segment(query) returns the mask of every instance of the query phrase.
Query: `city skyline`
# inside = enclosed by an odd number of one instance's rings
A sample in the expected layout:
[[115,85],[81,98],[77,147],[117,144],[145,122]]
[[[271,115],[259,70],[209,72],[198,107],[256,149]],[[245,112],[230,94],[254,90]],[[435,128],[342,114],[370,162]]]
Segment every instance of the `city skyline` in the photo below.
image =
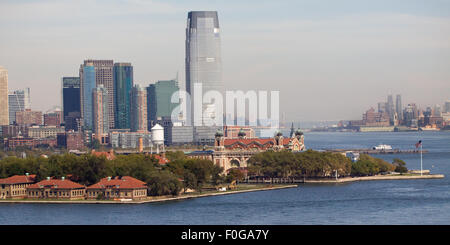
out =
[[[448,83],[450,73],[446,68],[449,62],[450,44],[450,14],[445,10],[448,3],[435,2],[422,9],[422,1],[410,1],[407,6],[398,3],[388,4],[368,2],[343,1],[343,5],[350,8],[336,7],[335,3],[328,2],[328,7],[306,1],[273,3],[264,1],[249,14],[253,6],[250,2],[234,3],[212,3],[198,0],[188,4],[171,2],[113,1],[106,5],[96,1],[88,12],[82,12],[78,2],[29,1],[20,3],[4,1],[1,8],[2,32],[6,34],[0,45],[0,64],[9,71],[9,91],[31,87],[34,110],[47,111],[51,106],[61,104],[58,96],[46,96],[45,90],[56,94],[62,76],[77,76],[76,64],[81,60],[92,59],[108,59],[130,61],[134,66],[136,83],[146,86],[157,81],[170,78],[180,71],[180,85],[184,85],[185,14],[194,9],[217,10],[221,18],[224,82],[229,90],[240,89],[246,91],[254,88],[280,91],[280,117],[288,121],[333,120],[357,118],[374,101],[382,101],[387,93],[402,94],[403,105],[413,102],[421,106],[441,104],[449,99],[450,89]],[[112,27],[136,38],[118,38],[111,40],[109,34]],[[100,7],[109,9],[99,14],[108,21],[92,21]],[[289,101],[292,97],[301,95],[302,101],[294,105]],[[72,8],[73,16],[63,16],[61,10]],[[20,59],[22,52],[26,52],[29,59]],[[62,20],[61,24],[53,24],[58,17]],[[94,31],[105,27],[105,32],[98,33]],[[41,63],[29,62],[39,57]],[[61,27],[69,29],[60,33]],[[46,31],[41,28],[42,24],[46,26]],[[85,42],[90,45],[78,45]]]

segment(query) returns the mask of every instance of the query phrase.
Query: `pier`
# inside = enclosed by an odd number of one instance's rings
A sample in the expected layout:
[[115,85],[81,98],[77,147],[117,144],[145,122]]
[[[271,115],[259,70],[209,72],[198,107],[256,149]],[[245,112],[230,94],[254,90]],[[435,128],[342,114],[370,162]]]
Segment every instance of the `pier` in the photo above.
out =
[[[408,150],[392,149],[388,150],[382,149],[384,150],[368,149],[326,149],[325,152],[345,153],[346,152],[356,152],[362,154],[420,154],[421,151],[419,150]],[[422,153],[426,153],[428,152],[427,150],[423,150]]]

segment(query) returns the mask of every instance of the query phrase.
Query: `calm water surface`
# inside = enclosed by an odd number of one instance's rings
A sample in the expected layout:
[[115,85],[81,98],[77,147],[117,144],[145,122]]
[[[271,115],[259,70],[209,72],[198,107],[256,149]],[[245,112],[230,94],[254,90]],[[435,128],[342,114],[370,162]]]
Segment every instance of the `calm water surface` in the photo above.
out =
[[[153,204],[126,205],[64,204],[0,204],[0,224],[205,224],[446,224],[450,224],[450,147],[450,132],[410,132],[388,133],[330,133],[305,133],[305,140],[308,148],[315,150],[337,148],[366,148],[381,144],[391,144],[393,148],[414,149],[414,144],[421,138],[424,148],[430,152],[424,155],[424,169],[430,169],[432,173],[441,173],[446,175],[445,179],[373,181],[339,184],[304,184],[297,188],[220,196]],[[396,157],[406,160],[408,169],[420,169],[420,154],[398,154],[394,155],[376,155],[389,161]]]

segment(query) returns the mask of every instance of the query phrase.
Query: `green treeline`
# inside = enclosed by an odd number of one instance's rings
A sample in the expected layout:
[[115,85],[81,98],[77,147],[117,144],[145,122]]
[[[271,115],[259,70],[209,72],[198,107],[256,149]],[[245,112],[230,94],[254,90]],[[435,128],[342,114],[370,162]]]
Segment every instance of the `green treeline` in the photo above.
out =
[[104,157],[98,157],[88,154],[79,156],[71,154],[56,155],[52,155],[47,158],[43,157],[29,157],[24,159],[15,157],[6,157],[0,160],[0,178],[5,178],[14,175],[24,175],[25,173],[36,174],[38,182],[48,177],[54,177],[58,178],[70,175],[70,179],[81,184],[88,186],[96,183],[102,178],[109,176],[130,176],[143,181],[147,183],[149,188],[149,195],[177,195],[181,190],[192,189],[200,190],[204,185],[219,183],[226,179],[220,175],[223,169],[214,165],[212,161],[186,158],[182,152],[168,152],[167,157],[172,161],[166,165],[160,165],[157,160],[152,156],[141,154],[123,155],[119,155],[113,160],[108,160]]
[[407,172],[404,162],[398,159],[394,160],[393,164],[387,162],[381,159],[375,158],[361,153],[359,161],[353,162],[345,156],[339,153],[321,152],[310,150],[305,152],[295,153],[288,151],[283,151],[279,152],[269,151],[256,154],[249,159],[249,175],[254,176],[264,176],[272,178],[304,178],[302,177],[311,178],[334,177],[337,171],[338,176],[369,176],[392,171]]

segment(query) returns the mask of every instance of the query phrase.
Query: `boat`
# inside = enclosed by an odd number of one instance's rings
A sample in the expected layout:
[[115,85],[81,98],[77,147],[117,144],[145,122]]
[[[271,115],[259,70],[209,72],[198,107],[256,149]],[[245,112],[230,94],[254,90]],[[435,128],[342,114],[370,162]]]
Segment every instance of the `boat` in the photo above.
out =
[[384,144],[379,144],[381,145],[375,146],[374,145],[373,150],[392,150],[392,146]]

